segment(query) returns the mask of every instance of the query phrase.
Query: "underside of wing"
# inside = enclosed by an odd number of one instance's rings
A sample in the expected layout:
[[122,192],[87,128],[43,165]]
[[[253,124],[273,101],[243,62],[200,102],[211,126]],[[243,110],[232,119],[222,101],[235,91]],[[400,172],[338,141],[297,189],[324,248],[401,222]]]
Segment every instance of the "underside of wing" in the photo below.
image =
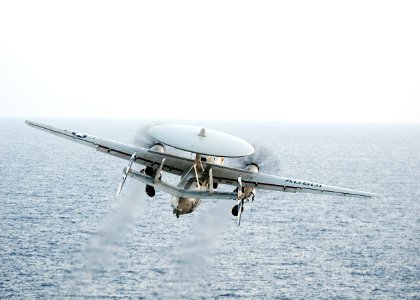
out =
[[213,170],[214,182],[236,186],[239,175],[241,176],[242,185],[245,187],[250,187],[260,189],[271,190],[295,193],[299,192],[304,193],[309,193],[329,195],[346,196],[351,197],[372,198],[375,194],[367,192],[351,189],[334,186],[307,181],[275,176],[262,173],[255,173],[240,169],[214,165],[212,168]]
[[59,128],[31,121],[25,121],[26,124],[32,127],[69,140],[95,149],[100,152],[113,156],[127,160],[131,158],[134,153],[136,154],[134,162],[146,166],[154,168],[158,168],[164,158],[166,163],[163,166],[162,171],[168,172],[173,174],[180,175],[193,164],[193,160],[165,153],[163,153],[144,148],[118,142],[74,131]]

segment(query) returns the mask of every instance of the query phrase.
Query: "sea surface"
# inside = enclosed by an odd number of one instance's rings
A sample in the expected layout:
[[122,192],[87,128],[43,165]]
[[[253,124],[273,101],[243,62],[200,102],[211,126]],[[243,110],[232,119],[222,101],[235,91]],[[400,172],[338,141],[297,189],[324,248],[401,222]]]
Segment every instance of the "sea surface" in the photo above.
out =
[[[398,124],[377,124],[201,122],[207,126],[234,134],[253,143],[259,154],[252,158],[261,166],[261,172],[373,192],[379,196],[371,200],[306,194],[258,191],[255,202],[246,205],[240,228],[230,213],[235,201],[205,201],[194,213],[177,218],[173,215],[168,195],[158,191],[155,198],[145,197],[143,185],[129,178],[120,198],[115,197],[126,161],[105,155],[89,148],[26,126],[23,119],[0,119],[0,299],[23,299],[28,298],[57,299],[70,298],[223,299],[242,298],[263,299],[420,299],[420,125]],[[127,143],[137,143],[139,134],[149,122],[138,120],[117,120],[37,119],[49,124]],[[228,159],[227,164],[240,166],[248,161]],[[162,178],[174,183],[176,178],[164,174]]]

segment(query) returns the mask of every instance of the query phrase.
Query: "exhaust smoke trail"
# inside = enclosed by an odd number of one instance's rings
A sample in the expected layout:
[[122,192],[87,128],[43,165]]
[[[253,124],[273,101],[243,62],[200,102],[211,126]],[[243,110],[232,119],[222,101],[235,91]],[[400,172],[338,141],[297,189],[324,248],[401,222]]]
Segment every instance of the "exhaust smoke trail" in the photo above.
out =
[[206,204],[200,208],[206,211],[199,216],[194,226],[192,231],[185,236],[185,242],[170,255],[171,259],[169,262],[171,270],[164,279],[165,283],[172,286],[175,285],[177,292],[189,298],[192,294],[198,296],[209,283],[210,273],[216,263],[213,259],[215,251],[217,251],[223,229],[227,227],[231,221],[230,209],[234,203],[229,201],[222,201]]
[[125,191],[123,191],[121,195],[114,205],[113,211],[110,215],[100,226],[98,230],[98,236],[99,240],[97,242],[104,244],[117,244],[123,242],[133,230],[134,228],[135,219],[144,211],[146,197],[144,191],[145,185],[136,181],[130,181],[125,187]]
[[[126,243],[135,228],[135,221],[140,214],[144,212],[145,203],[144,184],[136,182],[131,182],[126,184],[125,188],[118,199],[112,206],[110,214],[102,223],[98,225],[97,232],[85,246],[76,256],[70,267],[70,271],[69,278],[64,278],[62,289],[67,295],[90,296],[98,296],[114,293],[111,290],[107,291],[107,286],[103,282],[110,282],[122,272],[124,268],[128,268],[129,260]],[[122,266],[121,262],[127,264]]]

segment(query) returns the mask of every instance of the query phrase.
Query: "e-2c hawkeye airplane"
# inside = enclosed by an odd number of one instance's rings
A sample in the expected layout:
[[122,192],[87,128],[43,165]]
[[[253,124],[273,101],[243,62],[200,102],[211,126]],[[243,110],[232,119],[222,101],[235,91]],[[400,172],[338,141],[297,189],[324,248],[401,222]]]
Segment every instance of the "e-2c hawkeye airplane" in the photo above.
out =
[[[171,195],[173,212],[177,218],[181,215],[191,213],[196,209],[203,199],[219,199],[232,200],[237,201],[231,212],[236,217],[239,226],[245,203],[255,201],[256,189],[260,189],[294,193],[298,192],[353,197],[372,198],[375,194],[366,192],[300,180],[260,173],[257,163],[251,163],[242,169],[224,166],[224,157],[238,158],[254,154],[254,147],[247,142],[235,136],[219,131],[195,126],[167,124],[153,126],[147,131],[156,142],[149,149],[141,147],[117,142],[89,135],[30,121],[25,121],[27,125],[90,147],[100,152],[127,160],[128,164],[123,171],[123,178],[117,193],[117,198],[128,176],[143,182],[146,186],[144,191],[151,197],[155,196],[155,188]],[[165,145],[195,154],[195,159],[190,159],[165,152]],[[175,186],[162,180],[162,172],[167,172],[180,176],[179,183]],[[236,187],[233,192],[218,191],[220,185],[228,185]],[[133,167],[134,163],[144,166],[141,170]]]

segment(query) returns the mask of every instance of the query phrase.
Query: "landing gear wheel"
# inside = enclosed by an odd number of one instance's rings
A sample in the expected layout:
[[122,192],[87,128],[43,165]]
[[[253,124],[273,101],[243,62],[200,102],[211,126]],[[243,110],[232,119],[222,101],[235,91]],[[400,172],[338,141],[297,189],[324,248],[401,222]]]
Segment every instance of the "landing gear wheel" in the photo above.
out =
[[155,188],[153,186],[147,185],[146,186],[145,190],[148,196],[150,197],[154,197],[155,195]]
[[[236,217],[238,216],[238,205],[235,205],[232,209],[232,215]],[[242,211],[243,213],[244,208],[242,205],[241,213]]]

